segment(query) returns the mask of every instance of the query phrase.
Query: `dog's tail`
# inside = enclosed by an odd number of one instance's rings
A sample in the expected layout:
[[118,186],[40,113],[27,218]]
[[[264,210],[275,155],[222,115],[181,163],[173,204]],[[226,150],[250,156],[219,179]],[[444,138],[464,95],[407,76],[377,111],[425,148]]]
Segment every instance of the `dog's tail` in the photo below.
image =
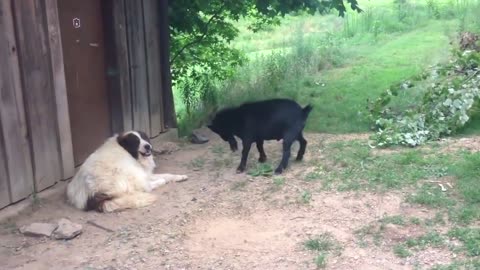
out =
[[85,209],[85,211],[89,211],[94,210],[99,212],[103,212],[106,202],[112,200],[114,197],[104,193],[96,192],[98,193],[93,194],[93,196],[88,197]]
[[311,112],[313,108],[313,106],[309,104],[310,105],[308,105],[302,109],[302,112],[304,119],[307,119],[309,115],[310,111]]

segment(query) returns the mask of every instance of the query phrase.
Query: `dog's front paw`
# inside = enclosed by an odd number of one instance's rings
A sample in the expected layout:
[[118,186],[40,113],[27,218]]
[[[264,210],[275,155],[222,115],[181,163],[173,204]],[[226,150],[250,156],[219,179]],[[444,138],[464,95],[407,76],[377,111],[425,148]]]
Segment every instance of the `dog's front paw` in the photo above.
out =
[[178,182],[182,182],[188,180],[188,176],[186,175],[178,175],[177,179],[174,181]]

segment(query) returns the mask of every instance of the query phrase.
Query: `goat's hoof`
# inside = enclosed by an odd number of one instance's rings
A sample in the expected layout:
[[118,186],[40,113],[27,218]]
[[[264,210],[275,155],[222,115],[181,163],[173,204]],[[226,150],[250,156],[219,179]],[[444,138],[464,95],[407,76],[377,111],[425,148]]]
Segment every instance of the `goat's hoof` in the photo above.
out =
[[237,168],[236,173],[239,174],[244,172],[245,170],[245,168],[239,168],[241,167]]
[[268,157],[261,157],[257,160],[261,163],[262,163],[266,162],[267,158]]
[[277,175],[282,174],[283,170],[282,168],[278,168],[273,172]]
[[296,160],[298,162],[302,161],[303,159],[303,157],[297,157]]

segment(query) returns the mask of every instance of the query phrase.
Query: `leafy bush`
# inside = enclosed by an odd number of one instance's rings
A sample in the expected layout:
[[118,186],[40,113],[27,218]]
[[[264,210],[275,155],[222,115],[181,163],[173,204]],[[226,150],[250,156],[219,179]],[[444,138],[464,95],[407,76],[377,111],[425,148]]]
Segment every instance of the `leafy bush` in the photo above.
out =
[[[436,140],[443,136],[453,134],[461,128],[468,122],[478,105],[480,81],[480,53],[475,51],[455,51],[453,60],[448,64],[435,67],[430,74],[425,73],[410,80],[391,87],[373,102],[369,102],[368,106],[370,119],[374,122],[374,128],[376,132],[371,138],[377,146],[399,145],[418,146],[430,140]],[[416,83],[431,82],[426,91],[420,104],[400,114],[392,111],[387,105],[402,91],[407,91]]]

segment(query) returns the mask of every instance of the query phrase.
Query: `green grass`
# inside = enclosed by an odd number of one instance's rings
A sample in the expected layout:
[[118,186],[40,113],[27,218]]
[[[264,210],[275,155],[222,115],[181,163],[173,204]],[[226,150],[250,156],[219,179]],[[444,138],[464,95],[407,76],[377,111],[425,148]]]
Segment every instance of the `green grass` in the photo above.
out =
[[478,152],[476,153],[465,152],[460,154],[460,158],[456,164],[451,165],[451,170],[458,180],[458,188],[464,198],[468,203],[480,205],[480,155]]
[[385,190],[404,187],[417,183],[419,180],[442,176],[447,168],[450,157],[447,155],[431,155],[428,150],[420,150],[400,151],[387,154],[374,154],[373,150],[364,142],[360,141],[350,141],[348,142],[340,142],[327,146],[325,150],[327,157],[326,159],[333,163],[335,170],[329,171],[324,181],[326,186],[331,186],[331,182],[335,182],[335,187],[339,190],[356,190],[375,189]]
[[404,244],[399,244],[395,246],[394,247],[394,254],[399,257],[401,258],[405,258],[411,256],[412,254],[407,248]]
[[249,181],[240,181],[233,183],[231,189],[235,191],[244,189],[247,186],[248,182]]
[[309,250],[313,251],[326,252],[338,249],[338,243],[330,233],[324,233],[316,237],[310,239],[304,242],[304,246]]
[[405,241],[395,245],[393,248],[393,252],[397,257],[404,258],[408,257],[413,255],[415,251],[420,250],[426,249],[428,247],[433,247],[437,248],[445,246],[446,241],[444,236],[436,232],[430,232],[426,234],[415,238],[410,238]]
[[406,223],[406,222],[403,216],[395,215],[397,216],[388,216],[381,219],[380,222],[383,224],[390,224],[401,225],[405,225]]
[[420,225],[421,223],[421,219],[417,217],[411,217],[409,220],[410,223],[416,225]]
[[414,193],[408,196],[407,199],[408,202],[427,206],[440,208],[443,207],[451,206],[455,204],[454,200],[448,197],[445,193],[441,191],[440,187],[430,184],[424,184],[421,188]]
[[439,233],[435,232],[430,232],[426,234],[415,238],[406,239],[405,243],[406,247],[410,248],[414,248],[415,247],[420,249],[424,249],[429,246],[434,247],[439,247],[444,246],[445,242],[445,237],[443,236]]
[[275,185],[275,186],[279,187],[284,185],[285,183],[285,178],[280,176],[277,176],[273,178],[273,182]]
[[405,34],[392,35],[389,39],[372,46],[371,44],[361,44],[352,48],[348,54],[357,56],[344,63],[345,67],[328,70],[320,74],[311,76],[311,80],[320,80],[326,85],[305,89],[300,89],[299,93],[308,93],[300,97],[300,100],[308,100],[314,104],[314,108],[308,122],[307,129],[311,131],[335,133],[356,132],[364,132],[369,130],[369,122],[361,113],[365,113],[366,100],[375,98],[392,84],[403,80],[420,72],[429,65],[445,60],[449,50],[448,38],[442,30],[446,25],[438,22],[433,22],[427,26]]
[[318,268],[325,268],[327,264],[327,258],[329,254],[334,253],[333,255],[339,255],[342,248],[338,241],[334,238],[332,234],[328,233],[324,233],[312,238],[306,240],[303,244],[306,249],[318,253],[314,260],[315,264]]
[[480,269],[480,259],[470,259],[466,260],[460,261],[455,261],[452,263],[448,265],[439,265],[435,266],[430,270],[460,270],[458,269],[465,270],[476,270]]
[[[393,251],[396,256],[403,258],[411,256],[414,251],[426,249],[428,247],[432,247],[439,248],[448,246],[447,238],[455,239],[461,242],[461,247],[453,246],[449,247],[458,253],[462,253],[469,257],[474,259],[453,263],[449,266],[438,266],[433,269],[457,269],[453,266],[459,266],[463,264],[467,266],[478,265],[478,259],[480,255],[480,228],[475,228],[457,227],[452,229],[445,235],[432,231],[424,235],[414,238],[407,239],[407,240],[394,246]],[[471,269],[477,269],[476,267]]]
[[[366,142],[357,140],[332,143],[326,146],[322,151],[326,156],[320,160],[311,162],[321,169],[327,164],[329,168],[319,181],[324,188],[340,190],[387,190],[408,187],[415,187],[414,191],[409,193],[406,197],[407,202],[426,206],[432,208],[436,208],[448,213],[449,221],[461,224],[469,224],[480,219],[480,153],[459,152],[445,153],[437,153],[438,147],[414,149],[405,149],[399,148],[395,151],[383,153],[369,147]],[[446,191],[442,191],[438,184],[430,180],[448,176],[454,189],[449,187]],[[433,220],[426,222],[435,223],[443,222],[443,214],[439,213]]]
[[472,257],[475,256],[480,256],[480,228],[455,228],[449,231],[448,236],[457,239],[462,242],[463,246],[462,249],[467,255]]
[[373,240],[373,244],[376,246],[379,246],[383,237],[381,231],[384,227],[385,226],[380,226],[379,230],[375,225],[369,224],[355,231],[355,234],[358,240],[358,242],[359,246],[363,247],[367,247],[369,244],[368,238],[366,238],[370,236]]
[[195,171],[198,171],[203,169],[205,165],[206,161],[203,157],[198,157],[193,159],[189,162],[189,166]]

